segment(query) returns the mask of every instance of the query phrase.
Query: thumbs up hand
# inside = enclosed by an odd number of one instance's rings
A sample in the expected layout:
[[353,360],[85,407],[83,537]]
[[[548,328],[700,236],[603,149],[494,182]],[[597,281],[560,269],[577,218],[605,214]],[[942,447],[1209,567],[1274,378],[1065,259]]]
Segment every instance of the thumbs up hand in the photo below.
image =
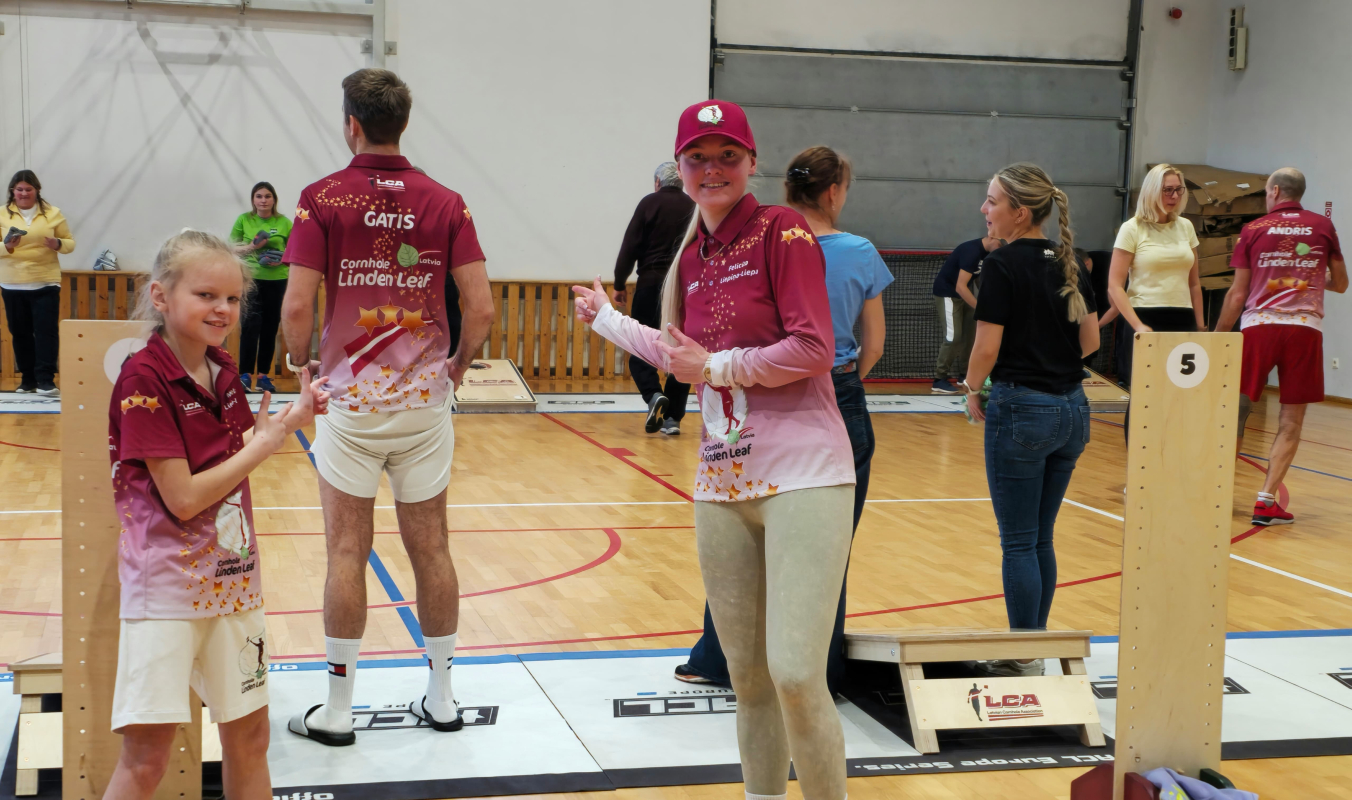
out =
[[657,345],[668,361],[668,371],[675,375],[678,380],[685,383],[698,383],[704,380],[704,368],[710,354],[708,350],[685,334],[672,324],[668,324],[667,331],[678,344],[674,347],[663,341],[658,340]]

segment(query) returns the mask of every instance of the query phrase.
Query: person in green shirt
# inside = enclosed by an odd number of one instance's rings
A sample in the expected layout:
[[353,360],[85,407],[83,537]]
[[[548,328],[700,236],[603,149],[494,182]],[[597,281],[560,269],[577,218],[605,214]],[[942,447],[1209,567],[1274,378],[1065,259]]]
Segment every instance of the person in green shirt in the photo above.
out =
[[[241,327],[239,374],[246,391],[277,391],[269,375],[274,365],[275,345],[288,278],[288,267],[280,261],[292,228],[290,219],[277,213],[277,197],[274,187],[265,180],[253,186],[251,194],[253,209],[237,217],[230,236],[236,251],[250,265],[255,282],[254,288],[247,301]],[[256,370],[257,377],[256,385],[251,381]]]

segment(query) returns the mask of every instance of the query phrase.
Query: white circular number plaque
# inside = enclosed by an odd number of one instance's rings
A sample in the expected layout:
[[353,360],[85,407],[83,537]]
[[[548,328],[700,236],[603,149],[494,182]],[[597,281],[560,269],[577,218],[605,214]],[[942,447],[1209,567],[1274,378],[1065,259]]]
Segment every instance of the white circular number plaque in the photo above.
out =
[[1199,343],[1186,342],[1175,347],[1169,355],[1166,367],[1168,376],[1173,383],[1181,388],[1187,389],[1195,387],[1205,379],[1209,369],[1209,361],[1206,351]]

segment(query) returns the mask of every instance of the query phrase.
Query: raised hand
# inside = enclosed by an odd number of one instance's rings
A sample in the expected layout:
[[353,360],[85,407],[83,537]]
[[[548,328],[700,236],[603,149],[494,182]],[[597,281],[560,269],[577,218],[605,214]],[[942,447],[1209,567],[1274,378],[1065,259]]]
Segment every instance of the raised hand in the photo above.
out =
[[265,441],[270,452],[278,449],[289,434],[285,422],[289,406],[274,416],[269,414],[271,392],[264,391],[253,429],[253,439]]
[[308,367],[302,369],[300,377],[301,389],[298,399],[286,407],[277,415],[284,426],[288,435],[311,423],[315,416],[326,414],[330,393],[322,388],[328,380],[327,376],[318,378],[312,381],[310,371]]
[[610,302],[600,279],[598,275],[594,280],[594,285],[591,289],[576,284],[571,288],[576,295],[575,304],[577,317],[588,323],[592,322],[601,309]]
[[676,376],[677,380],[686,383],[698,383],[704,380],[703,371],[710,354],[702,345],[687,336],[674,325],[669,323],[666,330],[678,344],[673,347],[660,339],[656,344],[668,361],[668,371]]

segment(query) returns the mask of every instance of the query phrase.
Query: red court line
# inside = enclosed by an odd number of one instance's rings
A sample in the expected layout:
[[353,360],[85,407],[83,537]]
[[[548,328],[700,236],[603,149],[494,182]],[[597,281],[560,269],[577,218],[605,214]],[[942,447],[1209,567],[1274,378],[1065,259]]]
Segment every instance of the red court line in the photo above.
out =
[[589,436],[558,419],[549,413],[542,413],[541,416],[559,425],[620,460],[688,501],[693,502],[694,497],[629,459],[634,454],[623,448],[609,448]]
[[36,450],[54,452],[60,452],[59,448],[51,448],[27,445],[4,441],[0,441],[0,445],[10,446],[18,448]]
[[[1336,449],[1352,452],[1352,448],[1336,445],[1314,440],[1307,440],[1303,438],[1299,440],[1303,443],[1309,443]],[[1275,437],[1277,432],[1251,426],[1246,426],[1246,430],[1261,432]]]
[[[510,591],[559,580],[591,570],[610,560],[620,551],[622,543],[621,539],[614,529],[602,528],[608,539],[608,548],[602,555],[585,565],[556,575],[510,586],[462,594],[460,598],[467,598]],[[266,616],[322,613],[323,608],[283,611],[265,612]],[[373,605],[367,605],[368,609],[390,608],[416,605],[416,599]]]

